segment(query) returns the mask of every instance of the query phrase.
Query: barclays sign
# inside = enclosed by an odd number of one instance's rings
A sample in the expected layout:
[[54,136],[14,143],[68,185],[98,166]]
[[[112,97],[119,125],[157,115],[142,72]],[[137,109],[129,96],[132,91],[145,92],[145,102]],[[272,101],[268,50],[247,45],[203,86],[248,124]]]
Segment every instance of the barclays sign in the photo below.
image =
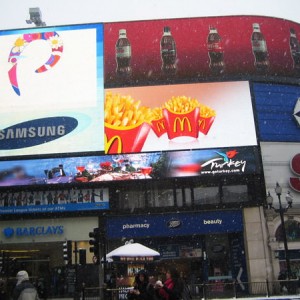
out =
[[7,227],[3,229],[3,233],[6,238],[10,238],[15,237],[19,238],[22,237],[30,237],[58,235],[62,235],[64,232],[64,228],[61,224],[57,226],[49,226],[21,227],[17,227],[15,228],[11,227]]

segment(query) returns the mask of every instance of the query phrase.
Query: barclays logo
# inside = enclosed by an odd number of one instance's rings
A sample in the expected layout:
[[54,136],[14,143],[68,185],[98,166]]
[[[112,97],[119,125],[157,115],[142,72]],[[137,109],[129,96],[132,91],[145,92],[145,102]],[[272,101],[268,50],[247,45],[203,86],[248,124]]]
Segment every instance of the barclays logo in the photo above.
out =
[[3,233],[6,238],[10,238],[14,236],[18,237],[35,236],[43,236],[58,235],[62,235],[64,232],[64,228],[61,224],[57,226],[46,226],[26,227],[17,227],[14,229],[10,227],[4,228]]
[[180,220],[176,219],[171,219],[173,220],[169,220],[167,223],[167,227],[171,229],[175,228],[179,228],[182,224],[182,222]]
[[63,116],[61,117],[54,117],[44,118],[32,120],[14,125],[0,130],[0,150],[6,150],[19,149],[38,145],[53,141],[66,135],[74,130],[78,125],[77,119],[70,117]]
[[9,238],[13,236],[14,234],[14,229],[10,227],[8,227],[4,229],[3,232],[5,236],[5,237]]

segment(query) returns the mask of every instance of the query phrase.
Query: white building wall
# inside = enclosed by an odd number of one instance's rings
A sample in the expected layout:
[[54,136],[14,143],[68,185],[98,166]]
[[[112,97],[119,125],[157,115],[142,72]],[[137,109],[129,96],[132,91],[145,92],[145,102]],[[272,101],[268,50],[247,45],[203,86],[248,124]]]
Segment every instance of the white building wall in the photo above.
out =
[[272,276],[272,266],[270,262],[269,252],[267,242],[268,236],[265,223],[266,225],[263,209],[262,207],[254,207],[250,208],[244,208],[244,224],[245,228],[244,230],[247,253],[246,253],[248,273],[248,280],[251,282],[265,282],[267,279],[270,280]]
[[[278,197],[274,191],[277,181],[282,188],[281,201],[283,207],[286,207],[286,202],[285,195],[287,191],[290,191],[293,197],[293,208],[291,208],[285,213],[284,217],[285,221],[288,219],[292,219],[300,223],[300,194],[291,188],[289,184],[289,177],[297,177],[292,171],[290,167],[290,161],[296,154],[300,153],[300,143],[266,142],[261,142],[261,149],[264,173],[266,188],[266,192],[270,192],[273,198],[273,203],[274,207],[278,208]],[[275,252],[284,250],[283,242],[276,241],[275,235],[276,231],[281,224],[280,216],[272,209],[265,209],[266,222],[268,234],[266,249],[269,253],[271,264],[271,268],[273,276],[273,280],[277,280],[280,270],[279,260]],[[300,249],[300,242],[288,242],[288,249],[293,250]]]
[[290,167],[290,161],[296,154],[300,153],[300,143],[266,142],[260,143],[262,158],[265,181],[266,187],[266,191],[270,191],[271,195],[273,196],[274,202],[274,207],[276,204],[277,197],[274,190],[277,182],[279,183],[282,188],[282,197],[283,195],[282,203],[285,204],[285,198],[284,196],[289,189],[292,193],[294,198],[294,204],[300,204],[300,193],[291,190],[289,183],[289,177],[297,177],[293,173]]

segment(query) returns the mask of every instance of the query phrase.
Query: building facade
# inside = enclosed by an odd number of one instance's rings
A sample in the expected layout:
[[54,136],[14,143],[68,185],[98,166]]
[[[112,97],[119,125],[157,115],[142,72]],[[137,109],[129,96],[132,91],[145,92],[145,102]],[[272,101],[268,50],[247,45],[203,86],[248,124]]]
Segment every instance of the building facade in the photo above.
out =
[[[298,200],[297,180],[290,180],[291,173],[299,174],[298,163],[291,170],[288,161],[298,154],[299,130],[297,123],[299,42],[297,36],[300,25],[291,21],[261,16],[236,16],[79,25],[3,32],[0,37],[8,50],[11,66],[4,88],[8,103],[13,103],[13,108],[7,105],[0,135],[0,173],[1,249],[5,264],[2,268],[2,276],[13,277],[18,269],[26,268],[35,280],[44,279],[51,296],[68,296],[74,293],[76,284],[84,282],[88,286],[99,286],[114,273],[118,286],[129,286],[138,270],[146,268],[155,276],[161,279],[167,267],[174,264],[191,285],[206,282],[261,282],[274,279],[285,266],[281,254],[282,245],[278,231],[279,218],[266,209],[266,193],[277,181],[282,185],[284,193],[293,188],[294,201]],[[98,265],[105,254],[131,240],[160,251],[160,260],[148,262],[137,260]],[[42,50],[33,47],[38,42],[50,42],[50,59],[36,70],[37,75],[28,82],[17,74],[18,58],[31,48],[37,65],[44,60],[39,57],[41,51],[48,57],[49,49]],[[89,250],[89,233],[98,227],[103,234],[98,262]],[[72,254],[65,265],[63,243],[71,240]],[[44,90],[49,86],[60,92],[55,99]],[[46,109],[37,112],[36,106],[42,94]],[[74,36],[82,35],[85,39],[78,45]],[[41,81],[40,73],[47,74],[47,84]],[[274,37],[273,26],[283,29]],[[290,250],[298,250],[297,242],[292,242]],[[289,212],[297,222],[296,212],[293,208]],[[38,90],[32,93],[29,86],[37,86]],[[73,60],[79,65],[74,73]],[[29,105],[23,117],[24,104]]]

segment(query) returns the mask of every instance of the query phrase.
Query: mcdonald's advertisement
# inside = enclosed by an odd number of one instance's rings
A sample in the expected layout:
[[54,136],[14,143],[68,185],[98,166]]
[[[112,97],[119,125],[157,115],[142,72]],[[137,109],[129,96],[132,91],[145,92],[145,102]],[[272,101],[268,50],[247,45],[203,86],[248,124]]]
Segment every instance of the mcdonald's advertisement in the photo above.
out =
[[129,87],[105,89],[104,112],[105,120],[105,154],[114,154],[159,151],[168,151],[190,149],[205,149],[223,147],[230,147],[253,146],[257,145],[255,125],[249,83],[246,81],[233,82],[195,83],[189,84],[137,87]]

